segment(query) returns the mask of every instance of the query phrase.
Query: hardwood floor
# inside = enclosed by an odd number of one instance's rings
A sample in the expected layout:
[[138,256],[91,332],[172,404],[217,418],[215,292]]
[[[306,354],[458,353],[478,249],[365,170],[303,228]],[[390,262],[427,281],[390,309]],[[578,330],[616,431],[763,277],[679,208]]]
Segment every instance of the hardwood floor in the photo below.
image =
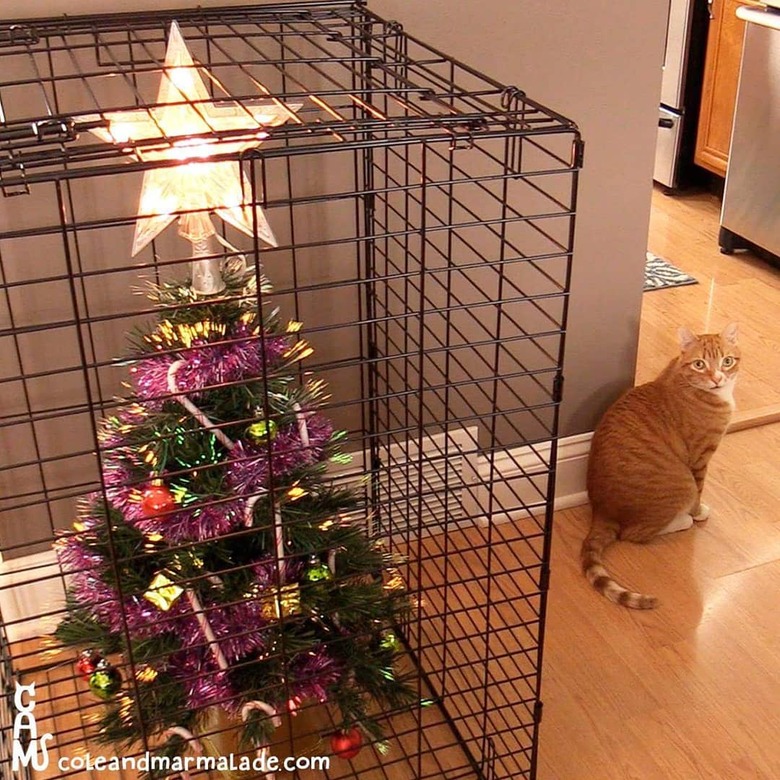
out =
[[727,256],[720,253],[717,242],[720,202],[714,195],[701,192],[667,197],[657,187],[654,191],[648,248],[697,279],[700,284],[649,292],[644,294],[636,377],[637,384],[653,379],[677,352],[676,329],[685,324],[697,333],[706,328],[711,288],[713,292],[709,328],[716,331],[734,319],[740,323],[740,341],[743,357],[736,394],[737,404],[743,418],[780,412],[780,341],[777,337],[777,313],[780,309],[780,271],[747,252]]
[[[544,716],[541,733],[539,780],[776,780],[780,775],[780,660],[780,617],[777,594],[780,589],[780,482],[776,457],[780,449],[780,424],[728,434],[712,461],[705,497],[714,510],[709,522],[644,546],[617,544],[607,554],[608,568],[620,582],[660,597],[662,605],[653,612],[636,612],[617,607],[595,593],[579,573],[578,552],[590,516],[587,506],[563,511],[556,514],[543,681]],[[87,694],[74,698],[71,664],[65,660],[62,667],[46,673],[47,697],[62,696],[54,719],[41,691],[40,729],[54,731],[61,742],[83,743],[81,727],[99,705]],[[517,610],[504,605],[491,613],[510,630],[500,630],[502,664],[523,663],[521,619],[524,600],[517,598]],[[518,565],[511,556],[523,553],[520,522],[494,526],[492,556],[507,556],[507,570]],[[417,768],[404,765],[405,747],[394,740],[394,752],[386,758],[366,753],[362,760],[384,767],[375,777],[396,780],[418,777]],[[463,562],[488,554],[484,544],[464,537]],[[469,668],[458,662],[459,647],[451,635],[448,656],[452,675],[465,674]],[[502,674],[490,697],[520,696],[516,682],[508,683]],[[457,748],[450,739],[436,754],[439,765],[458,761]],[[428,741],[449,736],[444,724],[430,722],[424,732]],[[520,585],[506,577],[496,579],[495,587],[516,588]],[[459,595],[487,597],[478,580],[472,592]],[[440,582],[439,566],[426,569],[433,581]],[[327,777],[338,778],[347,764],[336,766]],[[55,771],[35,774],[38,779],[61,776]],[[450,549],[451,565],[460,570],[459,560]],[[427,588],[429,600],[437,598],[437,591]],[[481,612],[473,608],[470,619],[480,619]],[[41,660],[31,647],[29,661]]]
[[[780,449],[780,424],[728,434],[712,461],[705,497],[714,510],[709,522],[644,546],[617,543],[607,554],[608,568],[621,582],[660,597],[662,605],[652,612],[637,612],[617,607],[595,593],[579,573],[578,550],[589,520],[589,508],[579,507],[556,514],[543,681],[544,716],[541,732],[539,780],[776,780],[780,775],[780,615],[777,596],[780,586],[780,482],[776,457]],[[518,522],[494,526],[492,555],[519,555],[526,548],[518,537],[522,529]],[[405,780],[419,775],[401,762],[405,751],[396,744],[391,756],[372,759],[387,769],[376,777]],[[504,663],[523,661],[523,652],[507,653],[512,643],[522,651],[522,630],[501,631]],[[86,696],[72,703],[84,719],[97,705]],[[505,607],[492,613],[507,626],[514,626],[519,617]],[[439,762],[456,761],[456,747],[449,742],[437,753]],[[426,740],[450,733],[442,724],[427,724]],[[491,695],[514,695],[515,684],[498,683]],[[51,674],[72,687],[70,664]],[[53,730],[44,717],[39,727],[64,735],[66,722],[58,719]],[[475,558],[483,547],[472,540],[463,553]],[[449,658],[455,673],[468,668],[454,662],[456,649],[452,641]],[[80,723],[70,714],[73,739],[78,743]],[[437,566],[427,571],[438,582]]]
[[607,567],[618,581],[662,599],[657,611],[637,612],[615,606],[589,588],[577,567],[578,550],[590,516],[587,506],[561,512],[556,517],[543,688],[545,718],[542,725],[540,780],[749,780],[774,780],[780,776],[780,615],[777,595],[780,588],[780,526],[777,509],[780,498],[777,458],[780,447],[780,426],[775,425],[729,434],[714,457],[705,496],[714,513],[704,525],[639,546],[618,542],[607,554]]
[[[556,514],[543,687],[545,719],[542,725],[539,780],[774,780],[780,776],[780,713],[780,614],[777,595],[780,585],[779,468],[780,424],[729,433],[712,461],[704,497],[714,510],[708,523],[643,546],[620,543],[609,550],[606,565],[619,582],[661,598],[659,609],[642,613],[616,607],[590,589],[579,571],[578,551],[591,516],[586,505]],[[740,322],[743,365],[736,395],[740,413],[735,428],[778,419],[780,408],[780,352],[774,320],[780,299],[780,272],[751,255],[723,256],[717,249],[718,200],[703,193],[668,198],[655,191],[649,248],[700,280],[698,285],[648,293],[644,297],[636,382],[651,380],[677,351],[675,332],[679,324],[702,330],[706,323],[710,288],[714,279],[711,330],[735,319]]]

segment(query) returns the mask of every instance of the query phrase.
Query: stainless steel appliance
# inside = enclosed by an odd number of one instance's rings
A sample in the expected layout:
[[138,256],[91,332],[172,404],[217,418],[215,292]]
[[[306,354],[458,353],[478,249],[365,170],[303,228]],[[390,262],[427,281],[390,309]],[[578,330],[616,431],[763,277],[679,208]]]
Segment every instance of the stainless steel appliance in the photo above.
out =
[[780,257],[780,11],[741,7],[736,14],[747,22],[722,211],[719,241],[723,253],[730,253],[738,248],[755,247]]
[[654,179],[671,190],[686,182],[693,170],[693,152],[701,91],[701,85],[708,13],[707,0],[670,0],[663,71],[654,175]]

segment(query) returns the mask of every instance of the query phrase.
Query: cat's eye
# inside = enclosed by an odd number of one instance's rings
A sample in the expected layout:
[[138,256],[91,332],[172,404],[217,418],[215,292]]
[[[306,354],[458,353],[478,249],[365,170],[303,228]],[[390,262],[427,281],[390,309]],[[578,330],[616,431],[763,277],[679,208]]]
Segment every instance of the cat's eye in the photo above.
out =
[[725,356],[722,360],[721,364],[722,368],[726,368],[727,369],[732,367],[736,364],[736,359],[732,356]]
[[706,368],[706,362],[701,359],[697,359],[692,362],[692,367],[696,370],[701,371]]

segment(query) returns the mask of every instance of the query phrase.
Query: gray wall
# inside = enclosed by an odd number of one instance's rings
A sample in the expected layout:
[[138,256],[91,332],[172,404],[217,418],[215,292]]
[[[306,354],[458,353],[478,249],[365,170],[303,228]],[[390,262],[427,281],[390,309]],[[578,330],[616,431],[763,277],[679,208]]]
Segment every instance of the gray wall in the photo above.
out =
[[[667,3],[616,3],[612,0],[413,0],[371,0],[370,7],[380,15],[402,21],[406,31],[499,79],[524,89],[529,95],[578,121],[586,142],[586,163],[581,188],[566,363],[566,389],[562,420],[563,436],[591,430],[609,401],[633,382],[638,336],[642,280],[650,204],[652,167]],[[135,0],[4,0],[0,14],[4,17],[131,10],[160,7],[193,7],[191,2]],[[201,0],[202,5],[229,5],[231,0]]]
[[601,413],[614,397],[633,383],[639,325],[641,293],[652,184],[652,171],[667,3],[617,3],[612,0],[424,0],[376,0],[369,5],[379,14],[404,22],[405,30],[501,81],[518,86],[534,98],[577,121],[586,143],[584,172],[581,181],[565,372],[566,380],[562,422],[563,436],[591,430]]

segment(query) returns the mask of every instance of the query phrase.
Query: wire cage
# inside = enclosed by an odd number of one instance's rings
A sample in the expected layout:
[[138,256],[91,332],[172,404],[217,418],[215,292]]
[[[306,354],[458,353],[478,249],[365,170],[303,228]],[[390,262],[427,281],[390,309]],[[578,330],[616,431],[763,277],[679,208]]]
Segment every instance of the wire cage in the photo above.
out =
[[[563,356],[581,139],[573,122],[414,38],[358,0],[28,20],[0,24],[0,318],[2,376],[0,510],[3,701],[0,765],[3,777],[22,777],[31,766],[12,766],[14,726],[13,680],[35,685],[37,734],[51,733],[48,768],[35,767],[34,777],[93,777],[88,767],[58,758],[104,752],[94,720],[106,707],[74,669],[77,651],[54,645],[50,635],[68,612],[64,594],[76,575],[52,549],[86,531],[79,510],[97,495],[110,504],[119,490],[111,464],[118,440],[105,436],[105,420],[126,420],[139,395],[127,384],[132,371],[151,363],[128,349],[128,334],[151,331],[153,321],[224,299],[219,281],[230,272],[249,276],[234,300],[292,323],[282,341],[293,353],[286,387],[321,381],[318,414],[343,435],[341,450],[317,471],[318,483],[351,488],[354,499],[346,514],[396,568],[414,607],[391,626],[393,676],[405,675],[414,694],[405,705],[373,712],[387,743],[366,733],[362,750],[315,772],[297,768],[290,776],[339,778],[533,778],[535,773],[541,705],[539,693]],[[274,441],[271,381],[228,371],[222,362],[209,387],[222,396],[249,387],[263,422],[258,448],[268,448],[269,474],[254,496],[294,490],[270,452],[287,424],[301,449],[312,448],[301,409],[281,416]],[[300,696],[298,718],[289,717],[265,747],[290,755],[331,753],[327,738],[339,721],[333,706]],[[258,421],[198,416],[199,395],[181,396],[175,383],[145,402],[153,409],[178,408],[192,437],[234,432]],[[192,93],[174,83],[169,58],[174,20],[189,51],[200,86]],[[154,306],[138,288],[199,276],[208,289]],[[232,526],[221,534],[249,547],[278,519],[283,529],[296,505],[291,500],[261,528]],[[132,651],[111,656],[133,701],[144,678]],[[208,572],[167,574],[185,588],[208,601],[215,563]],[[115,572],[127,562],[109,512],[105,559]],[[333,550],[322,549],[334,592],[351,579]],[[287,546],[270,550],[274,573],[295,566],[301,552]],[[192,605],[203,631],[187,641],[210,650],[226,640],[207,636],[209,618]],[[189,341],[164,344],[175,359],[192,355],[202,335],[189,330]],[[124,753],[147,751],[157,738],[152,724],[140,724],[141,740]],[[262,329],[242,341],[260,342],[264,368],[274,342]],[[169,540],[166,552],[182,557],[194,545],[185,538]],[[213,466],[176,461],[181,479]],[[134,647],[129,614],[117,614],[127,647]],[[135,438],[135,451],[148,452],[166,437]],[[166,122],[179,110],[193,121],[179,132]],[[221,331],[215,343],[228,354],[237,335]],[[232,499],[202,495],[197,512]],[[223,580],[249,563],[222,561]],[[143,571],[146,552],[139,550],[131,564]],[[211,453],[218,465],[230,457],[225,448]],[[166,77],[174,93],[162,97]],[[136,777],[127,766],[116,777]]]

